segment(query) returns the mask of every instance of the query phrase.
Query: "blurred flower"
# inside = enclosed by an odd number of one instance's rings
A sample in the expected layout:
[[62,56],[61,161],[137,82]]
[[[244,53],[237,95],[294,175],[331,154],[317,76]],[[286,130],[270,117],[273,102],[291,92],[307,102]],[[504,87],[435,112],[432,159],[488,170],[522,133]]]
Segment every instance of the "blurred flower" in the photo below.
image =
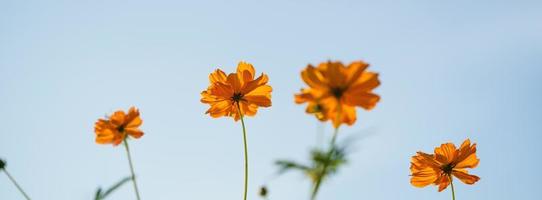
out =
[[127,113],[121,110],[114,112],[111,116],[104,119],[99,119],[95,124],[96,143],[101,144],[112,144],[116,146],[124,141],[128,135],[134,138],[140,138],[144,133],[138,128],[142,123],[140,116],[139,110],[135,107],[131,107]]
[[362,61],[357,61],[345,66],[340,62],[335,62],[329,61],[321,63],[316,67],[309,65],[300,73],[303,80],[308,86],[308,88],[302,89],[301,92],[295,95],[295,102],[299,104],[308,102],[306,112],[310,114],[314,114],[319,120],[324,121],[331,120],[335,128],[339,127],[343,123],[351,126],[356,120],[356,112],[355,107],[359,106],[367,110],[372,109],[381,98],[372,92],[380,83],[377,73],[367,72],[368,64]]
[[447,143],[443,144],[439,147],[435,148],[434,154],[427,154],[419,151],[411,160],[411,184],[416,187],[424,187],[431,184],[438,185],[439,187],[439,192],[447,188],[447,186],[451,184],[453,175],[464,183],[471,185],[478,181],[480,178],[474,175],[468,174],[467,168],[474,168],[479,164],[479,160],[476,155],[476,144],[471,144],[469,138],[462,143],[459,149],[456,149],[455,145],[451,143]]
[[210,108],[205,112],[214,118],[225,116],[233,117],[236,122],[240,117],[238,110],[239,108],[241,113],[244,116],[254,116],[256,113],[259,106],[264,107],[271,107],[271,97],[272,87],[268,85],[268,76],[262,73],[259,77],[255,79],[255,70],[251,63],[240,62],[237,67],[237,72],[226,75],[222,70],[217,69],[209,75],[210,84],[207,89],[201,92],[201,102],[210,105]]

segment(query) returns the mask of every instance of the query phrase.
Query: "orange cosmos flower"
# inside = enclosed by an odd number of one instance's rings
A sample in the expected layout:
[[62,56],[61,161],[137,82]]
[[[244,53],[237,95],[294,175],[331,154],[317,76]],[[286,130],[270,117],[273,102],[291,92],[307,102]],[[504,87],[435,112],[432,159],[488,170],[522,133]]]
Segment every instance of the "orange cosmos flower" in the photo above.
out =
[[462,143],[461,148],[457,149],[453,143],[447,143],[443,144],[439,147],[435,148],[434,154],[428,154],[421,152],[417,152],[417,155],[413,156],[411,160],[411,184],[416,187],[424,187],[430,184],[439,185],[439,192],[445,189],[452,181],[452,175],[462,181],[463,183],[471,185],[478,181],[480,178],[474,175],[468,174],[467,168],[474,168],[479,164],[479,160],[476,155],[476,144],[471,144],[469,138]]
[[380,85],[377,73],[367,72],[368,64],[362,61],[351,62],[347,67],[340,62],[335,62],[329,61],[321,63],[316,67],[309,64],[301,73],[302,80],[310,87],[304,89],[298,94],[295,95],[295,102],[299,104],[308,102],[306,112],[310,114],[314,114],[319,120],[324,121],[331,120],[335,128],[339,127],[343,123],[351,125],[356,121],[356,112],[355,107],[359,106],[367,110],[373,109],[381,97],[373,93],[373,89]]
[[140,138],[144,133],[138,128],[142,123],[140,116],[139,110],[135,107],[131,107],[127,113],[121,110],[114,112],[111,116],[104,119],[99,119],[95,124],[96,143],[101,144],[112,144],[116,146],[124,141],[127,136],[129,135],[134,138]]
[[226,116],[233,117],[236,122],[241,117],[238,112],[238,106],[243,116],[253,116],[256,114],[258,107],[271,107],[271,97],[272,87],[268,85],[268,76],[262,73],[259,77],[255,79],[255,70],[251,63],[241,62],[238,65],[236,73],[231,73],[227,76],[222,70],[217,69],[209,75],[210,86],[205,90],[201,92],[201,102],[208,104],[211,106],[205,113],[215,118]]

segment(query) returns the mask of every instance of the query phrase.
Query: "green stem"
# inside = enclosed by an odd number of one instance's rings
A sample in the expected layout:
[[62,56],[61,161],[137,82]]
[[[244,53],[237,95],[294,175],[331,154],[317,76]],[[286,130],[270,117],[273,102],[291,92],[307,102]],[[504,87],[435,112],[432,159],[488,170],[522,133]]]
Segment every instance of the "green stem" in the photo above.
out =
[[22,188],[15,180],[8,171],[4,168],[3,170],[10,180],[16,187],[25,198],[25,199],[30,200],[30,197],[26,194]]
[[124,141],[124,145],[126,150],[129,163],[131,174],[132,175],[131,177],[133,184],[137,199],[138,200],[142,199],[140,197],[139,191],[136,180],[134,169],[131,156],[127,139],[125,137]]
[[328,165],[334,152],[335,147],[335,143],[337,136],[339,128],[337,126],[334,131],[330,146],[330,149],[327,156],[327,162],[325,163],[324,164],[323,168],[320,174],[317,178],[316,183],[313,189],[312,195],[311,196],[311,200],[315,200],[320,187],[322,181],[327,172]]
[[452,200],[455,200],[455,192],[453,183],[453,179],[451,175],[450,175],[449,179],[450,177],[450,182],[452,194]]
[[247,142],[246,129],[244,121],[244,117],[243,117],[239,103],[238,101],[237,103],[238,113],[240,117],[242,125],[243,134],[244,150],[244,165],[245,163],[244,170],[244,192],[243,199],[245,200],[247,199],[248,185],[248,147]]

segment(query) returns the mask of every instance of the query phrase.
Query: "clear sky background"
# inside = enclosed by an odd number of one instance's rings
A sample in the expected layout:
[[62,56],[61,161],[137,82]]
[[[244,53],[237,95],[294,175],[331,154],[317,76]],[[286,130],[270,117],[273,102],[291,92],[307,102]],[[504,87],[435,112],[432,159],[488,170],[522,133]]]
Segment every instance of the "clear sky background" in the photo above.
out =
[[[427,0],[411,1],[230,1],[2,1],[0,8],[0,156],[8,161],[8,169],[34,199],[68,200],[91,199],[98,185],[108,186],[130,173],[123,147],[94,144],[93,124],[97,119],[118,109],[126,109],[132,105],[138,106],[142,112],[144,137],[130,143],[143,199],[232,200],[241,198],[243,179],[243,157],[241,126],[230,118],[213,119],[203,114],[208,106],[199,102],[201,90],[207,88],[207,75],[217,67],[232,72],[238,61],[245,60],[254,64],[258,73],[266,72],[274,89],[272,108],[260,109],[256,117],[247,119],[250,159],[250,199],[257,199],[258,186],[267,182],[273,200],[296,200],[308,198],[310,184],[300,173],[290,173],[269,182],[269,178],[276,170],[273,161],[280,158],[307,160],[309,150],[317,144],[318,122],[304,113],[304,106],[294,104],[292,95],[305,85],[298,74],[309,63],[315,64],[329,59],[347,62],[362,59],[372,64],[370,69],[381,74],[382,85],[376,91],[383,99],[372,112],[359,111],[356,125],[340,129],[339,141],[355,138],[350,161],[338,174],[322,186],[320,200],[397,199],[450,199],[450,190],[438,193],[436,187],[414,188],[409,183],[409,159],[418,150],[429,151],[444,142],[461,143],[466,137],[477,143],[481,164],[471,172],[482,179],[472,187],[457,183],[457,199],[539,199],[541,183],[542,121],[542,1],[466,1],[439,2]],[[4,175],[0,173],[0,199],[15,200],[23,198]],[[109,199],[135,199],[131,185],[125,185]],[[331,136],[331,127],[326,125],[325,136]]]

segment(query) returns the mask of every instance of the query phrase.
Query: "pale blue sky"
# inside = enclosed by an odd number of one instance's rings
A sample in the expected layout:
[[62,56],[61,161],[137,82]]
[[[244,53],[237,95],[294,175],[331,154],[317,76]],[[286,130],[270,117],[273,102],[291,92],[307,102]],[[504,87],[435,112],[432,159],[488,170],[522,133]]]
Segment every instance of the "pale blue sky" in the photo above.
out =
[[[449,191],[438,193],[436,187],[414,188],[409,183],[409,159],[417,150],[430,151],[436,146],[447,141],[459,143],[468,138],[477,143],[481,164],[471,172],[480,176],[482,180],[472,187],[457,183],[457,199],[538,199],[541,184],[542,56],[542,1],[458,1],[439,3],[427,0],[411,1],[217,1],[213,2],[195,1],[1,1],[0,7],[0,157],[8,160],[8,168],[34,199],[91,199],[98,185],[107,186],[129,173],[125,153],[121,148],[94,144],[93,125],[96,119],[115,110],[135,105],[141,110],[146,136],[130,143],[143,199],[200,199],[241,199],[243,167],[241,126],[230,119],[213,119],[203,114],[207,107],[199,102],[199,92],[207,86],[207,76],[216,66],[231,72],[240,59],[253,63],[258,71],[267,73],[274,88],[272,108],[260,110],[257,117],[247,119],[250,154],[250,199],[257,199],[258,186],[277,170],[272,161],[281,158],[306,160],[310,148],[316,144],[317,121],[304,113],[304,106],[294,104],[292,95],[304,86],[298,74],[309,63],[316,63],[332,59],[347,62],[362,59],[372,64],[370,69],[381,74],[382,85],[377,91],[383,99],[371,113],[358,110],[358,122],[353,126],[342,129],[338,139],[358,138],[349,164],[336,176],[323,185],[320,200],[395,199],[450,199]],[[299,174],[290,173],[270,183],[271,200],[307,200],[310,183]],[[0,199],[23,199],[4,175],[0,173]],[[113,195],[111,199],[135,199],[129,184]],[[330,137],[330,126],[325,134]]]

